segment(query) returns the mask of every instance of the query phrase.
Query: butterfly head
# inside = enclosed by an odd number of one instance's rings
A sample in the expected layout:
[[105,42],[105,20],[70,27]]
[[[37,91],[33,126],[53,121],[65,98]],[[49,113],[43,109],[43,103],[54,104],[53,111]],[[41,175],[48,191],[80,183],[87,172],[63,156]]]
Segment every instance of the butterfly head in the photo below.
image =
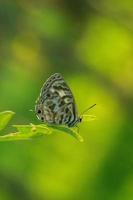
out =
[[89,111],[87,110],[89,110],[95,106],[97,105],[95,104],[94,104],[82,112],[82,114],[74,121],[68,124],[69,127],[71,127],[75,126],[79,123],[81,123],[85,113]]

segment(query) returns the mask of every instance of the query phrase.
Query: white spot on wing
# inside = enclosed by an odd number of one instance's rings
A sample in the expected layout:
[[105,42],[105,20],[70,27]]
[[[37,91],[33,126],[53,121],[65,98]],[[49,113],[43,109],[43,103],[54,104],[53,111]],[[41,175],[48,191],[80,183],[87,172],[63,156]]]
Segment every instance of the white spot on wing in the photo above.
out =
[[60,97],[62,97],[66,95],[64,91],[62,90],[57,91],[59,92]]
[[54,88],[50,88],[50,90],[53,94],[55,91],[55,89]]
[[[63,91],[65,90],[58,90],[59,96],[62,97],[66,95],[67,94]],[[50,90],[53,94],[56,90],[54,88],[50,88]]]

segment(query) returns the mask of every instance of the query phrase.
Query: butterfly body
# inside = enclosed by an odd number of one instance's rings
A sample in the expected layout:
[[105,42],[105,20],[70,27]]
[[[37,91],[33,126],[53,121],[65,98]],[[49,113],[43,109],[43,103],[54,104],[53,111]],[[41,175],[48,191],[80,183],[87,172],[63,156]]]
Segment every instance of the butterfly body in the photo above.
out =
[[81,122],[81,118],[77,116],[77,109],[75,104],[75,100],[71,91],[69,87],[66,83],[61,74],[57,73],[55,73],[55,74],[49,77],[42,87],[40,95],[36,102],[35,109],[36,114],[39,119],[45,123],[49,124],[58,125],[67,125],[68,127],[72,127],[76,125],[79,122]]

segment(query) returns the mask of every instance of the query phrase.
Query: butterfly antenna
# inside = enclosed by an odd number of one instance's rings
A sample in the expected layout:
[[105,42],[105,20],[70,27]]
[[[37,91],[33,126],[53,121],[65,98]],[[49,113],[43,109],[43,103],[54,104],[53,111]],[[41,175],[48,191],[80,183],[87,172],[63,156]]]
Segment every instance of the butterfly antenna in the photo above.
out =
[[97,105],[95,104],[94,104],[88,108],[81,113],[80,118],[82,118],[85,113],[89,111],[87,110],[89,110],[95,106]]

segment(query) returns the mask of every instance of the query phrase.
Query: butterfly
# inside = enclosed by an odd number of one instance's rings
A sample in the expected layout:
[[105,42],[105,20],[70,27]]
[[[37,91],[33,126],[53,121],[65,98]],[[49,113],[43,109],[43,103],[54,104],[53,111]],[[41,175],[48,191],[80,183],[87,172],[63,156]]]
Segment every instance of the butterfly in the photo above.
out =
[[[73,127],[77,125],[77,123],[81,122],[82,120],[83,115],[79,116],[78,115],[77,108],[73,94],[69,87],[60,73],[55,73],[48,78],[44,84],[42,88],[39,96],[36,102],[35,108],[35,112],[37,116],[38,119],[47,124],[52,125],[66,125],[69,127]],[[87,111],[91,108],[95,106],[97,104],[94,104],[94,105],[85,110],[83,113]]]

